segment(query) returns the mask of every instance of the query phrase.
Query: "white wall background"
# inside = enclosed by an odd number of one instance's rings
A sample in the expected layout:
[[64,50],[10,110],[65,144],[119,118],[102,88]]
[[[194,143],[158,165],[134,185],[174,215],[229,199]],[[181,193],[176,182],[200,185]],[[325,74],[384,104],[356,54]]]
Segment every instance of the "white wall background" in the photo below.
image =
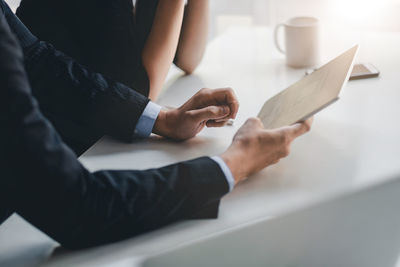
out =
[[293,16],[303,16],[305,15],[318,17],[323,23],[333,25],[349,27],[366,30],[393,31],[400,31],[400,0],[212,0],[212,16],[216,29],[223,27],[229,21],[232,23],[241,23],[269,25],[271,26],[284,21]]

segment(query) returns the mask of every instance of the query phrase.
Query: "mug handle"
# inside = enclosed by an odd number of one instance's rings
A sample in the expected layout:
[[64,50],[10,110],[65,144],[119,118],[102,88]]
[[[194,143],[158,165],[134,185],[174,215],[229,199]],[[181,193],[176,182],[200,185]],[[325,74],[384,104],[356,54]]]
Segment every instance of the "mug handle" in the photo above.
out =
[[279,52],[283,53],[281,54],[286,54],[285,50],[282,48],[279,42],[278,36],[280,28],[281,29],[284,25],[285,27],[285,24],[281,24],[283,23],[279,24],[275,27],[274,34],[275,45]]

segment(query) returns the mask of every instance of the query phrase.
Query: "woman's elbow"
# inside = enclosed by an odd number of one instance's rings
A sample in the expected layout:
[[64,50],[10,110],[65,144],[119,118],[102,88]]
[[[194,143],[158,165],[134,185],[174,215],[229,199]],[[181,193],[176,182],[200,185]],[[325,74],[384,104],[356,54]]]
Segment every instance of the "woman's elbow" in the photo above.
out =
[[185,72],[186,75],[190,75],[191,74],[196,70],[199,65],[201,61],[201,57],[200,59],[194,60],[179,60],[179,58],[176,62],[176,66],[180,69]]

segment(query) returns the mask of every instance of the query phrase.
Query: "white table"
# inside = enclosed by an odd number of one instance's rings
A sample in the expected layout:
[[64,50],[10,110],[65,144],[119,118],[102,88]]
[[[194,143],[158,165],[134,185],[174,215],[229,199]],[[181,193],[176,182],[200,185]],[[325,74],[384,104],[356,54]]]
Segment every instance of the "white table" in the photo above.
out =
[[[286,210],[303,206],[347,190],[355,190],[400,172],[400,141],[400,127],[397,119],[400,114],[400,72],[397,67],[400,62],[400,33],[360,33],[356,36],[342,34],[337,36],[330,31],[324,39],[324,60],[334,57],[356,43],[362,44],[357,62],[371,62],[382,71],[381,78],[349,82],[339,101],[316,116],[312,131],[295,142],[290,156],[276,165],[266,169],[251,179],[236,187],[233,192],[222,200],[218,220],[203,220],[182,222],[148,234],[115,244],[58,258],[53,264],[82,264],[86,266],[95,266],[115,264],[115,266],[131,266],[143,256],[155,253],[262,218],[277,216]],[[198,137],[183,143],[172,143],[156,137],[133,144],[124,144],[105,137],[81,157],[82,163],[92,171],[103,169],[143,169],[156,167],[205,155],[215,155],[227,148],[235,132],[248,117],[256,115],[265,100],[304,76],[304,71],[285,67],[284,59],[273,46],[271,30],[266,28],[233,28],[210,44],[203,62],[195,75],[186,77],[173,70],[166,88],[159,100],[160,105],[179,106],[202,87],[234,87],[241,104],[240,111],[234,126],[217,129],[205,129]]]
[[[103,259],[110,264],[116,259],[125,258],[121,262],[130,262],[129,258],[159,252],[165,249],[231,228],[247,222],[270,216],[277,216],[285,210],[308,204],[324,196],[328,196],[344,190],[355,190],[376,181],[400,172],[399,142],[400,130],[397,118],[400,114],[400,97],[399,72],[396,67],[400,60],[400,36],[396,34],[359,33],[359,36],[329,36],[326,40],[338,38],[336,42],[325,42],[324,60],[331,58],[356,43],[361,43],[361,48],[357,61],[374,63],[381,71],[381,78],[350,82],[345,89],[339,102],[316,116],[312,132],[294,143],[291,156],[275,166],[268,168],[248,181],[240,185],[222,201],[218,220],[193,221],[181,223],[105,249],[113,252],[114,256],[105,255]],[[193,77],[173,76],[159,101],[161,105],[178,106],[202,87],[219,87],[230,86],[235,89],[241,104],[240,112],[234,126],[220,129],[207,129],[194,139],[183,143],[173,143],[157,138],[128,145],[105,138],[85,153],[81,160],[90,170],[107,169],[146,169],[206,155],[215,155],[227,148],[236,130],[250,116],[256,115],[265,100],[304,76],[304,70],[294,70],[285,66],[283,56],[275,52],[271,39],[272,31],[264,28],[235,28],[213,41],[201,66]],[[85,254],[84,258],[91,258],[100,252],[95,250],[92,255]],[[94,263],[101,260],[96,256]]]

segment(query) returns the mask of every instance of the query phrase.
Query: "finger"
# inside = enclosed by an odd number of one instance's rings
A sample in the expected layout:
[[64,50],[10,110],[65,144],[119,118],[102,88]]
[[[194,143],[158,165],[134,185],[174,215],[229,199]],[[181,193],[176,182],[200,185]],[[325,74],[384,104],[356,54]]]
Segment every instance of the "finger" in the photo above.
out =
[[229,113],[229,107],[225,106],[209,106],[204,108],[195,110],[189,111],[189,114],[197,121],[204,121],[220,119],[226,117]]
[[230,112],[230,117],[231,119],[235,119],[237,115],[239,108],[239,102],[237,101],[233,101],[235,102],[228,103],[228,104],[230,108],[231,114]]
[[288,133],[292,138],[293,139],[298,137],[304,134],[310,130],[311,124],[308,123],[310,122],[298,122],[300,123],[296,123],[291,126],[287,127],[287,131]]
[[218,89],[210,90],[204,90],[203,93],[206,97],[202,98],[201,104],[202,106],[200,107],[205,107],[211,105],[225,105],[229,106],[230,110],[229,118],[235,119],[239,108],[239,103],[237,98],[232,88],[220,88]]
[[228,122],[228,120],[217,122],[219,121],[210,120],[212,121],[207,121],[206,126],[210,128],[217,127],[221,127],[225,126]]
[[280,159],[274,161],[270,164],[274,165],[280,162]]
[[[230,108],[230,114],[229,118],[234,119],[235,119],[239,109],[239,102],[235,93],[233,89],[231,88],[223,88],[221,89],[217,89],[217,97],[221,97],[222,98],[222,94],[224,97],[223,102],[219,104],[225,105],[223,104],[225,104],[229,106]],[[219,93],[221,96],[218,96]]]
[[227,117],[223,117],[225,118],[215,120],[215,122],[228,122],[229,120],[229,118]]
[[312,117],[310,118],[305,121],[304,121],[311,130],[312,123],[313,125],[314,117]]
[[251,117],[253,118],[249,118],[245,123],[245,125],[248,124],[246,125],[251,125],[253,127],[264,128],[264,126],[262,122],[259,118],[255,117]]

